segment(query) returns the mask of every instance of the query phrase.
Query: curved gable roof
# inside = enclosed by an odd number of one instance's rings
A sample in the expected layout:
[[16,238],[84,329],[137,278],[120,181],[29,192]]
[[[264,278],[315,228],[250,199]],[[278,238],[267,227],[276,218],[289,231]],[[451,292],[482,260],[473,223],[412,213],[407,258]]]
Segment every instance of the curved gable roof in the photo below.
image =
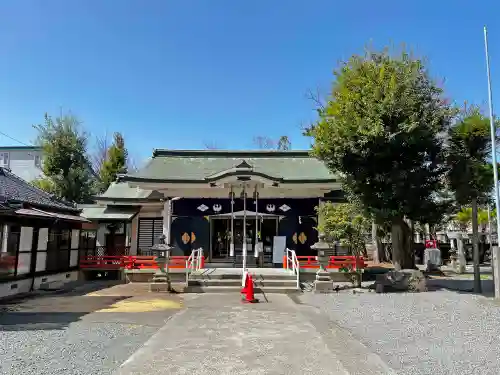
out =
[[286,182],[306,182],[335,181],[337,177],[330,172],[323,162],[309,155],[309,151],[254,151],[186,150],[171,151],[163,150],[155,150],[152,158],[145,167],[135,173],[123,176],[123,180],[136,181],[184,182],[203,182],[230,173],[250,173]]

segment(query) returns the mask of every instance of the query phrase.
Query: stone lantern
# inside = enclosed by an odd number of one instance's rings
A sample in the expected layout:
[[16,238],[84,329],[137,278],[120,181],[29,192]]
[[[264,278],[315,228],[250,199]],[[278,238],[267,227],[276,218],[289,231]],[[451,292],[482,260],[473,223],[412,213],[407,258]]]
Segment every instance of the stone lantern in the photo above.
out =
[[327,269],[331,256],[334,255],[334,249],[330,244],[325,241],[325,236],[322,232],[318,236],[318,242],[312,245],[310,248],[317,251],[317,259],[319,264],[319,268],[316,274],[316,279],[314,285],[314,289],[315,293],[327,293],[333,290],[333,284],[328,270]]
[[[169,263],[171,252],[172,247],[165,243],[165,236],[160,234],[158,244],[153,245],[150,249],[155,257],[155,260],[159,267],[153,276],[151,281],[150,290],[153,290],[153,285],[165,284],[167,291],[171,291],[171,284],[169,272]],[[154,288],[157,290],[159,288]]]

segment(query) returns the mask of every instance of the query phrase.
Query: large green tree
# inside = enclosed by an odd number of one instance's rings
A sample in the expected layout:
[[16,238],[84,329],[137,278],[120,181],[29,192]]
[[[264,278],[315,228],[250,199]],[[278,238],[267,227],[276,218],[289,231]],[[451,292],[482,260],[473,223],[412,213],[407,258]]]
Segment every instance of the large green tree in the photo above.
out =
[[306,132],[313,140],[313,154],[325,162],[330,169],[340,173],[347,188],[358,198],[365,209],[381,221],[389,221],[391,225],[392,253],[394,266],[398,269],[415,267],[409,220],[425,222],[427,214],[439,208],[435,193],[441,189],[444,170],[442,161],[443,139],[441,135],[450,123],[454,112],[443,97],[443,90],[436,85],[430,77],[422,61],[405,53],[395,56],[385,51],[353,56],[336,70],[331,93],[324,106],[318,109],[319,119]]
[[113,137],[113,141],[107,150],[106,157],[99,170],[99,191],[104,192],[114,180],[115,181],[118,173],[127,173],[127,165],[128,153],[126,148],[124,139],[121,133],[115,132]]
[[493,169],[488,159],[491,152],[491,143],[489,118],[483,115],[479,107],[471,106],[462,110],[458,119],[448,131],[448,146],[447,161],[449,169],[448,176],[450,187],[454,192],[457,203],[461,205],[471,205],[470,214],[473,234],[472,238],[473,248],[474,278],[474,290],[480,293],[481,287],[479,261],[480,261],[478,230],[478,203],[483,203],[487,201],[493,182]]
[[54,119],[46,113],[44,123],[34,127],[38,132],[36,143],[42,148],[43,156],[42,170],[45,177],[34,181],[34,185],[48,191],[69,202],[82,203],[90,201],[93,194],[94,178],[87,155],[87,135],[81,128],[81,124],[74,115],[62,115]]

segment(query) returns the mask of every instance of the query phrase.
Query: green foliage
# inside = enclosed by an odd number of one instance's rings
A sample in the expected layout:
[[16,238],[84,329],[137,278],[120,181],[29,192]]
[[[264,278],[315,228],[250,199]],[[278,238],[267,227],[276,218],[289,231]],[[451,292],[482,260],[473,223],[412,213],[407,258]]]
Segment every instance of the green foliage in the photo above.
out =
[[442,164],[442,139],[440,135],[449,124],[454,112],[442,97],[442,91],[429,77],[421,61],[413,58],[405,53],[395,58],[385,51],[378,53],[368,53],[363,56],[353,56],[336,71],[331,95],[324,108],[319,110],[319,120],[305,133],[314,138],[313,153],[327,164],[331,170],[341,172],[348,187],[360,200],[366,209],[380,218],[389,220],[405,217],[415,220],[422,220],[430,210],[435,209],[434,193],[441,188]]
[[39,178],[32,181],[31,182],[32,185],[51,194],[55,194],[56,192],[56,188],[52,180],[48,178],[42,178]]
[[451,188],[454,192],[456,201],[461,205],[469,205],[473,199],[483,202],[487,200],[493,184],[493,169],[488,159],[491,152],[491,143],[489,118],[483,115],[478,107],[473,106],[463,110],[456,122],[448,131],[448,151],[446,160],[449,169],[448,174],[448,180]]
[[442,205],[435,194],[443,188],[443,133],[448,127],[455,113],[443,96],[443,91],[431,79],[422,62],[406,53],[394,57],[385,51],[351,57],[336,70],[331,94],[325,105],[318,110],[319,120],[306,131],[306,135],[313,137],[313,154],[324,162],[332,171],[340,172],[347,187],[359,200],[366,211],[381,221],[389,221],[392,227],[393,261],[397,269],[414,267],[410,240],[411,234],[406,219],[426,222],[430,213],[432,221],[443,214]]
[[[462,207],[460,211],[456,213],[454,217],[454,221],[458,223],[462,230],[466,230],[468,226],[472,223],[472,207]],[[488,224],[488,211],[483,209],[478,209],[478,224],[483,226]],[[491,220],[495,220],[496,214],[496,210],[491,210],[489,217]]]
[[87,134],[81,130],[80,124],[76,117],[69,115],[53,118],[46,114],[44,124],[34,126],[38,132],[37,143],[43,150],[43,163],[42,170],[45,176],[42,180],[35,182],[36,186],[55,194],[59,197],[70,202],[82,203],[89,201],[93,193],[92,187],[94,181],[87,155]]
[[126,173],[127,169],[127,159],[128,155],[123,136],[118,132],[114,134],[112,145],[108,149],[106,155],[106,160],[102,164],[101,168],[99,171],[99,191],[104,192],[112,182],[115,181],[118,173]]
[[365,253],[365,239],[364,235],[371,229],[371,224],[364,215],[362,210],[358,205],[351,203],[342,203],[322,202],[316,209],[318,213],[319,219],[317,228],[319,232],[325,234],[327,241],[339,241],[342,245],[347,246],[351,254],[358,255]]

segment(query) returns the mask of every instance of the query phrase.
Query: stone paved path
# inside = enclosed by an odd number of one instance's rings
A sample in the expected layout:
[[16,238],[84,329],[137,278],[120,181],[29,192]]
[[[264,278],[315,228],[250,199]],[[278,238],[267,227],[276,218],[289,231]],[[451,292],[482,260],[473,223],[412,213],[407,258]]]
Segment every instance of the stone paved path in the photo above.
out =
[[304,318],[297,305],[286,295],[268,295],[269,302],[249,305],[240,303],[238,295],[230,294],[224,295],[206,294],[186,297],[184,310],[172,317],[160,331],[156,334],[138,351],[121,366],[116,375],[195,374],[239,374],[294,374],[347,374],[314,325]]

